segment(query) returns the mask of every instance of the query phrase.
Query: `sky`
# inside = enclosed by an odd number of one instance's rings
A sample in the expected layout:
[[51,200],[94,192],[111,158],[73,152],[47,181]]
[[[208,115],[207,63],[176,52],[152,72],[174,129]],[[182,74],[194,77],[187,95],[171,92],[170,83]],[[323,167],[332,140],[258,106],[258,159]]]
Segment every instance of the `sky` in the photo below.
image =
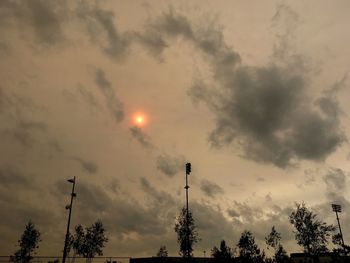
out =
[[[274,225],[282,236],[282,243],[289,253],[303,251],[296,243],[288,217],[298,203],[304,202],[322,220],[330,224],[337,224],[331,203],[341,204],[344,210],[340,215],[345,242],[350,242],[350,226],[345,223],[350,220],[349,171],[350,148],[348,142],[350,127],[348,100],[350,94],[348,76],[350,56],[348,31],[350,2],[346,0],[330,1],[323,0],[297,1],[220,0],[216,1],[198,0],[185,1],[135,0],[91,1],[1,0],[0,5],[0,234],[0,255],[11,255],[17,248],[17,242],[27,222],[31,219],[42,234],[38,255],[61,255],[68,214],[65,208],[69,201],[71,186],[66,180],[76,175],[76,198],[73,205],[71,228],[79,224],[88,226],[98,220],[103,221],[109,240],[103,252],[108,256],[154,256],[161,245],[165,245],[172,256],[179,255],[174,226],[176,217],[185,203],[185,162],[192,163],[192,172],[189,176],[189,203],[201,240],[194,248],[194,255],[206,254],[223,239],[233,248],[244,230],[252,232],[261,248],[265,250],[264,239]],[[140,124],[134,119],[142,116]]]

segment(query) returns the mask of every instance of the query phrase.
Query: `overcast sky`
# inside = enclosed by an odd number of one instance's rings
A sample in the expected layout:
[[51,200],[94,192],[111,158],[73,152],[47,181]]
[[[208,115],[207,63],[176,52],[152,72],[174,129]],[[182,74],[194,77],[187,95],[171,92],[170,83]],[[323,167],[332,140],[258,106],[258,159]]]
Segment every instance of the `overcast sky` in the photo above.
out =
[[[350,212],[348,178],[350,151],[348,140],[350,130],[349,81],[350,2],[346,0],[274,1],[245,0],[195,1],[129,1],[91,1],[1,0],[0,5],[0,231],[0,255],[8,255],[14,252],[19,237],[30,218],[42,232],[39,255],[61,255],[67,219],[66,206],[72,186],[65,180],[77,176],[77,198],[74,204],[71,228],[78,224],[89,225],[99,219],[105,224],[109,240],[103,254],[117,256],[154,256],[161,245],[166,245],[171,255],[178,255],[174,226],[175,218],[185,202],[184,183],[184,164],[191,161],[193,171],[189,178],[190,190],[190,203],[201,240],[195,247],[195,255],[201,255],[225,239],[230,246],[236,246],[241,232],[250,229],[261,246],[273,224],[282,235],[282,242],[289,253],[301,251],[294,239],[288,216],[297,202],[303,202],[328,223],[337,223],[329,205],[334,202],[341,204],[344,211],[339,217],[343,225],[345,242],[350,242]],[[134,121],[138,113],[145,119],[139,124]]]

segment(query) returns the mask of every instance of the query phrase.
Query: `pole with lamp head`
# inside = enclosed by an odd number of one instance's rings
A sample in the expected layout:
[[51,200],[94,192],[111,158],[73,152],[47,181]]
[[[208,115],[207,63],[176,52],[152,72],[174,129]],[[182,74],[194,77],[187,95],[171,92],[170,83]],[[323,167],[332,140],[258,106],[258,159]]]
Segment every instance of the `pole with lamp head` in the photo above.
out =
[[189,190],[188,181],[188,176],[191,172],[191,163],[186,163],[186,184],[184,188],[186,189],[186,256],[188,260],[190,256],[190,249],[189,224],[189,214],[188,197],[188,188]]
[[68,205],[67,204],[66,209],[69,209],[69,213],[67,227],[65,239],[63,253],[62,263],[65,263],[67,255],[67,247],[69,236],[69,232],[71,217],[72,210],[73,200],[76,196],[76,193],[74,192],[75,186],[76,178],[75,175],[73,179],[66,180],[70,183],[72,183],[72,190],[71,194],[70,205]]
[[340,235],[342,243],[343,248],[345,248],[344,243],[343,236],[341,228],[339,219],[338,214],[338,213],[342,212],[342,210],[341,205],[335,204],[330,205],[332,206],[333,213],[334,211],[336,214],[336,216],[338,224]]

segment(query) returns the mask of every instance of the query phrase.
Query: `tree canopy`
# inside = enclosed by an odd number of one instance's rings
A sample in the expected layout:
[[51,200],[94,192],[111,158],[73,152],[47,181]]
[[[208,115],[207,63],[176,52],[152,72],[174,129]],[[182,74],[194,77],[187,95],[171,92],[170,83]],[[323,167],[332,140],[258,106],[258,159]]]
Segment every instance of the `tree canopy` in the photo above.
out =
[[211,251],[211,255],[218,261],[223,262],[227,261],[227,260],[232,258],[233,254],[230,247],[226,245],[225,239],[220,242],[220,246],[218,249],[215,245],[214,247]]
[[75,226],[75,232],[72,239],[70,243],[74,250],[76,254],[80,255],[86,258],[88,262],[91,262],[93,258],[97,255],[103,255],[103,248],[108,239],[105,235],[105,229],[101,221],[97,221],[89,227],[84,228],[80,225]]
[[177,234],[177,241],[179,245],[179,254],[184,257],[190,257],[192,256],[193,248],[194,244],[195,244],[199,241],[199,237],[194,220],[194,219],[191,212],[189,211],[187,216],[187,212],[185,207],[184,206],[181,210],[180,215],[177,217],[174,229]]
[[322,221],[318,220],[316,215],[306,207],[304,203],[296,203],[295,210],[291,213],[289,217],[290,223],[294,226],[295,230],[294,232],[297,243],[304,248],[304,252],[308,253],[310,255],[317,255],[323,252],[328,252],[327,244],[329,243],[328,239],[332,236],[332,232],[336,229],[333,225],[329,225]]
[[241,235],[237,245],[239,250],[239,256],[243,263],[244,262],[255,263],[259,263],[264,262],[264,253],[261,253],[261,250],[260,250],[255,242],[255,239],[250,231],[245,230]]
[[17,262],[25,263],[30,261],[32,258],[32,254],[36,252],[34,251],[39,247],[38,244],[41,240],[40,239],[40,233],[38,229],[37,229],[32,221],[29,221],[26,225],[23,233],[18,241],[19,246],[20,248],[13,254],[15,255],[11,257],[12,261]]
[[272,260],[272,262],[280,263],[287,262],[285,261],[289,258],[288,257],[287,253],[280,242],[281,240],[281,234],[276,230],[274,226],[273,226],[271,230],[271,231],[267,237],[265,237],[265,241],[269,250],[269,247],[272,247],[274,250],[274,256]]

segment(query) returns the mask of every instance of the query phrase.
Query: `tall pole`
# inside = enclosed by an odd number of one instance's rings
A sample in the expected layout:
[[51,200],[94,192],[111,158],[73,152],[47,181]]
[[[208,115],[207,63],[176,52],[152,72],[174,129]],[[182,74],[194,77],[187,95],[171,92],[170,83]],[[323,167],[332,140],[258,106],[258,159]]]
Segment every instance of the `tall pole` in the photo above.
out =
[[188,188],[189,190],[188,181],[188,176],[191,172],[191,163],[186,163],[186,187],[185,185],[186,193],[186,244],[186,257],[189,258],[190,256],[190,245],[189,228],[189,213],[188,196]]
[[345,247],[344,244],[343,236],[341,228],[339,219],[337,210],[335,213],[336,213],[336,216],[338,224],[340,234],[342,242],[343,249]]
[[341,228],[339,219],[338,214],[338,212],[341,212],[341,206],[336,204],[332,204],[333,211],[336,213],[336,217],[338,224],[340,235],[342,243],[343,249],[345,249],[345,245],[344,243],[343,236]]
[[74,197],[76,197],[76,193],[74,193],[75,184],[76,180],[76,179],[75,175],[73,179],[66,180],[69,182],[73,184],[72,187],[71,197],[70,201],[70,205],[65,207],[67,208],[65,209],[69,209],[69,213],[67,227],[65,239],[63,253],[62,263],[65,263],[67,255],[67,246],[69,235],[69,231],[71,218],[72,206]]

